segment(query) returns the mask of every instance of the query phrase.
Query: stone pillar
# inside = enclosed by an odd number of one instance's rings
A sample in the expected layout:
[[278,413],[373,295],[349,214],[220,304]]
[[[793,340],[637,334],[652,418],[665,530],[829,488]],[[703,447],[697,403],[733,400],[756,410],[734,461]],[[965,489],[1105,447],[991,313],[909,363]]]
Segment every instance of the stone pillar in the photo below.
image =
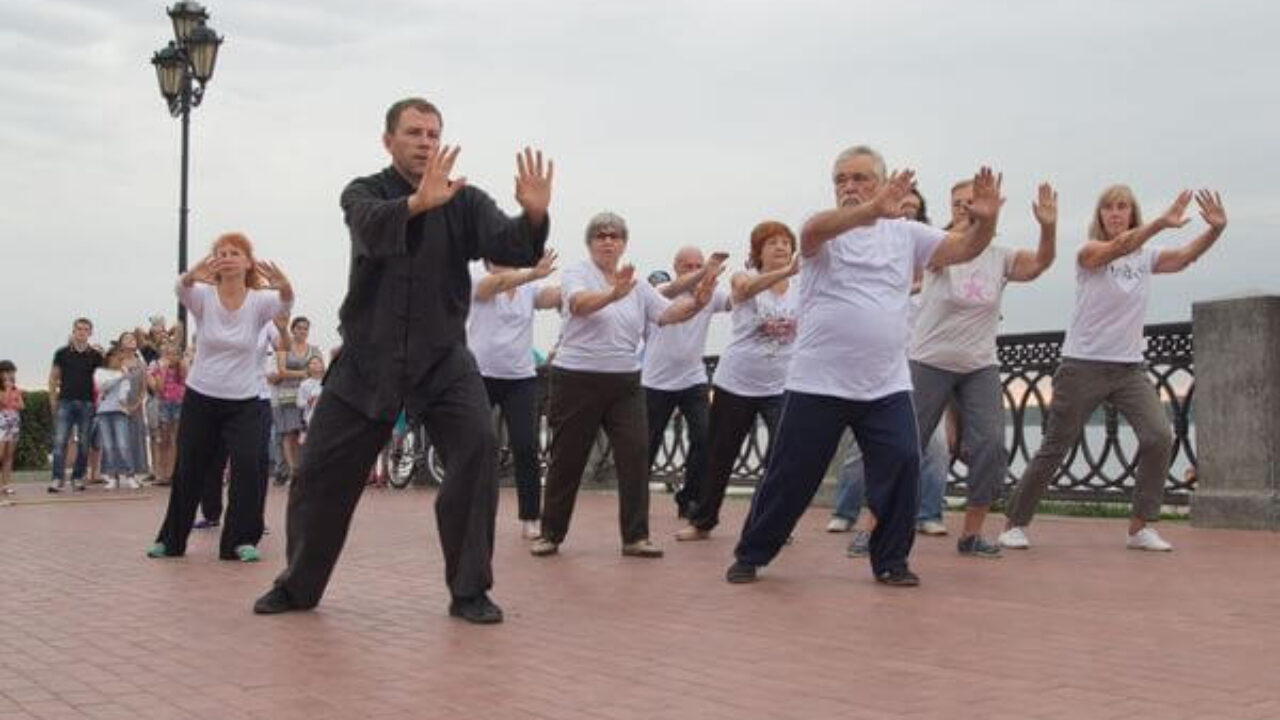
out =
[[1191,519],[1194,526],[1280,530],[1280,296],[1262,295],[1195,303],[1193,311],[1195,389],[1192,410],[1195,426],[1197,457],[1197,485],[1192,497]]

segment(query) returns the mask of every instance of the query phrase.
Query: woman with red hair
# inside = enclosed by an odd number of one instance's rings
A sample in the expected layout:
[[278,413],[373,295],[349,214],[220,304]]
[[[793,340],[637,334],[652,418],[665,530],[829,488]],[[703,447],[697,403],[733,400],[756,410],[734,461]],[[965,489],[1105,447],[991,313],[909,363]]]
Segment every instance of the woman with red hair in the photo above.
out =
[[754,429],[757,414],[763,419],[772,438],[781,409],[781,400],[797,325],[798,289],[789,279],[800,270],[795,236],[785,224],[768,220],[757,225],[751,233],[747,270],[735,274],[731,279],[732,337],[715,370],[708,426],[709,446],[705,480],[688,516],[689,524],[675,535],[681,541],[706,539],[718,522],[718,515],[729,479],[746,435]]
[[256,546],[263,532],[262,489],[258,480],[263,416],[258,401],[259,370],[258,334],[279,314],[291,311],[294,294],[287,278],[274,264],[255,260],[251,243],[242,233],[224,234],[213,243],[212,252],[178,280],[175,291],[197,325],[197,352],[186,381],[177,436],[176,465],[167,512],[155,542],[146,553],[153,558],[184,555],[207,473],[222,471],[212,467],[221,445],[230,459],[229,503],[220,543],[220,559],[252,562],[260,559]]

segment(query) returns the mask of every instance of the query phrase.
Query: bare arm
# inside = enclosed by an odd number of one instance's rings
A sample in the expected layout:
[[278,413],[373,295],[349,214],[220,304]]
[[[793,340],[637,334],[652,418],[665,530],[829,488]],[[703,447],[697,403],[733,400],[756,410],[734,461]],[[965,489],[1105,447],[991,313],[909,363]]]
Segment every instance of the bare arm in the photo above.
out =
[[1201,216],[1209,226],[1207,230],[1190,242],[1180,248],[1161,250],[1154,267],[1155,273],[1175,273],[1183,270],[1194,262],[1216,242],[1227,226],[1227,216],[1218,193],[1207,190],[1202,190],[1196,194],[1196,200],[1199,206]]
[[59,397],[61,381],[61,373],[60,368],[54,364],[51,368],[48,380],[48,394],[51,411],[56,415],[56,411]]
[[540,289],[535,297],[534,310],[554,309],[560,307],[562,300],[562,295],[560,286],[556,285],[550,285]]
[[672,302],[663,312],[658,319],[658,325],[662,326],[684,322],[692,318],[708,304],[713,296],[715,286],[719,271],[715,274],[706,274],[691,295],[687,294]]
[[597,291],[584,290],[576,292],[569,298],[569,310],[572,315],[579,316],[589,315],[628,295],[635,288],[634,266],[629,264],[619,269],[614,278],[613,287]]
[[657,288],[661,294],[669,299],[674,299],[691,290],[710,272],[718,274],[720,268],[728,257],[728,253],[716,252],[711,255],[710,260],[699,270],[691,273],[687,273],[661,285]]
[[1033,203],[1033,212],[1041,228],[1039,243],[1036,251],[1020,250],[1014,254],[1013,266],[1009,274],[1009,281],[1024,282],[1034,280],[1052,265],[1056,255],[1057,194],[1048,183],[1043,183],[1039,188],[1038,202]]
[[870,225],[881,217],[896,217],[902,199],[911,189],[914,178],[913,170],[893,172],[871,200],[851,206],[840,207],[819,213],[808,220],[801,230],[801,256],[811,257],[827,242],[853,228]]
[[779,282],[788,279],[799,272],[800,255],[796,253],[789,264],[780,269],[752,276],[747,273],[736,273],[731,279],[731,299],[734,306],[743,303]]
[[929,268],[936,269],[965,262],[981,254],[989,245],[994,236],[1000,207],[1003,201],[999,194],[1003,176],[994,174],[990,168],[984,166],[974,178],[973,184],[974,198],[969,211],[971,222],[964,230],[948,232],[935,250],[929,261]]
[[1190,220],[1182,217],[1192,198],[1192,191],[1183,191],[1165,213],[1145,225],[1125,231],[1109,241],[1087,240],[1076,256],[1080,265],[1088,269],[1098,269],[1118,258],[1123,257],[1137,250],[1158,233],[1166,229],[1183,227]]
[[520,286],[549,276],[556,268],[555,263],[558,258],[557,254],[552,250],[547,250],[535,266],[531,268],[496,272],[491,272],[477,283],[475,291],[476,300],[487,301],[502,293]]

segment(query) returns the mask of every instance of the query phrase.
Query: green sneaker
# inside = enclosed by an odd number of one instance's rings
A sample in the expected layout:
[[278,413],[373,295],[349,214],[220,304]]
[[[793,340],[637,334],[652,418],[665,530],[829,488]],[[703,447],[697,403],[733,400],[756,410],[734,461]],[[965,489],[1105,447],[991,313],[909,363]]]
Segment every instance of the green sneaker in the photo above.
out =
[[156,542],[146,550],[146,556],[149,558],[163,558],[168,556],[167,549],[164,543],[160,542]]
[[240,561],[245,563],[258,562],[260,559],[260,554],[256,547],[247,544],[235,547],[235,552]]

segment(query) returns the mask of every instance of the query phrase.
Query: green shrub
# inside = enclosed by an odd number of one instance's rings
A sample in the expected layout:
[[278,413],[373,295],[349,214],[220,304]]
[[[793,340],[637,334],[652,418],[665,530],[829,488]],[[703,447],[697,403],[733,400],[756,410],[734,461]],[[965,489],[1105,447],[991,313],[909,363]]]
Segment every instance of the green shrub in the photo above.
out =
[[53,423],[48,400],[48,391],[23,392],[25,407],[21,413],[21,429],[14,462],[15,470],[48,470],[53,431]]

